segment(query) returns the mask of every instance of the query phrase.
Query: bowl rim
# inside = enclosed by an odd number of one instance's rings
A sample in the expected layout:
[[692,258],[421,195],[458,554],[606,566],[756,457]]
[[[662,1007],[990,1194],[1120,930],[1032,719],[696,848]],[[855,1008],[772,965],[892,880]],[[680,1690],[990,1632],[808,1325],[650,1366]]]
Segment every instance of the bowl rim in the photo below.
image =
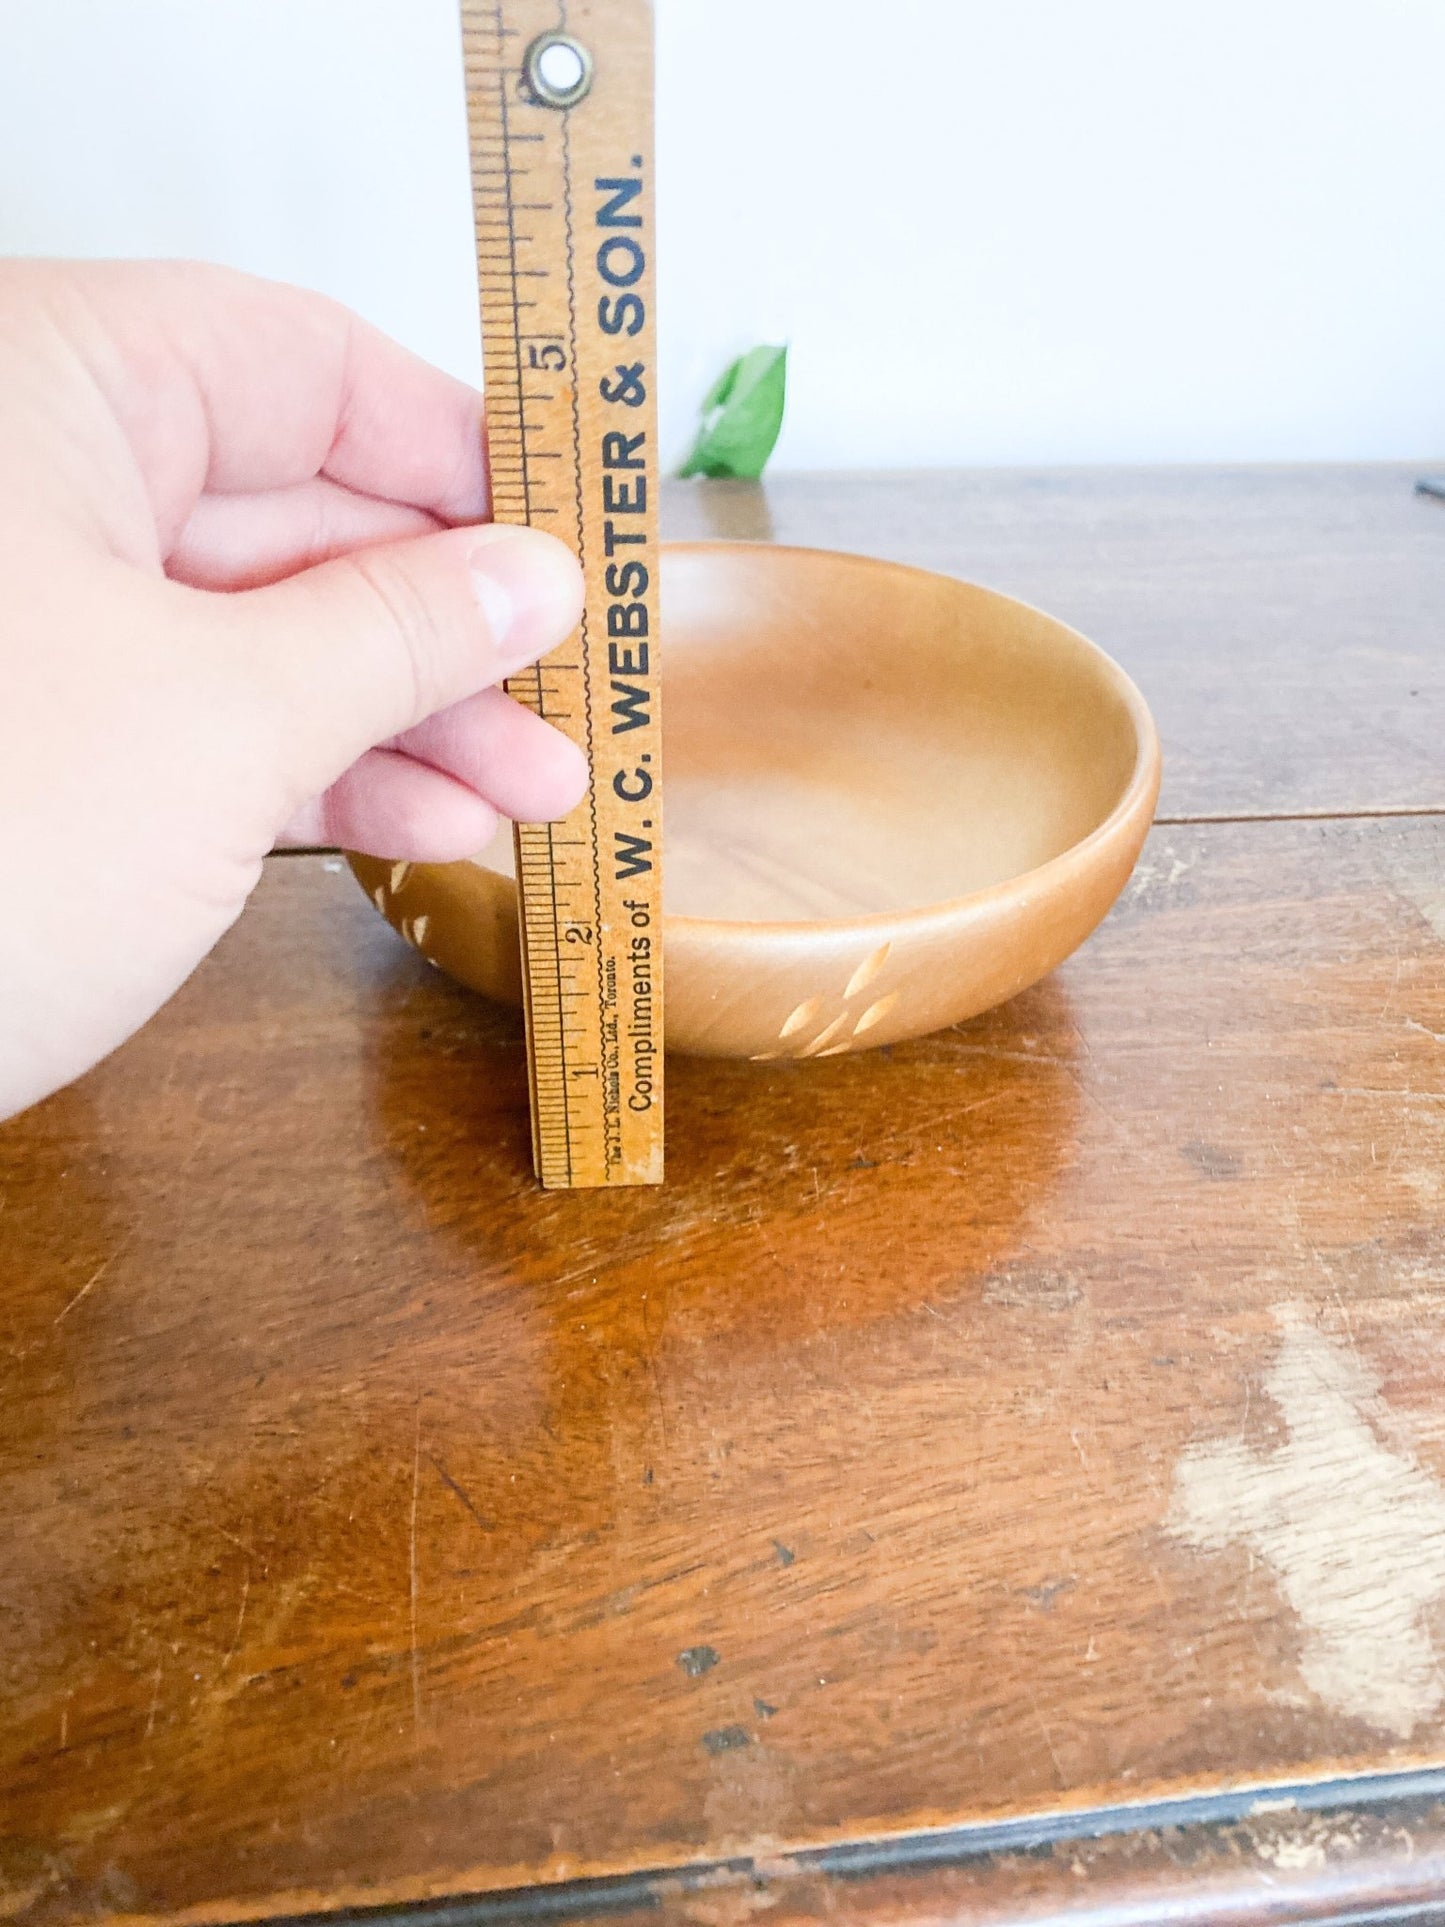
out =
[[[753,552],[846,563],[865,570],[909,575],[973,590],[1045,622],[1092,660],[1123,702],[1135,731],[1135,761],[1117,803],[1093,830],[1047,861],[982,889],[900,910],[885,910],[848,918],[762,919],[708,918],[663,910],[668,939],[695,934],[715,944],[721,935],[741,943],[778,941],[904,929],[917,934],[1030,896],[1037,891],[1048,892],[1087,864],[1096,851],[1139,827],[1141,843],[1152,823],[1162,776],[1162,753],[1157,726],[1144,697],[1132,678],[1103,648],[1047,610],[973,579],[857,552],[806,545],[721,538],[660,543],[662,556],[692,553]],[[662,636],[664,659],[667,646],[666,609],[664,601]],[[666,765],[664,761],[663,792],[666,823]],[[664,827],[664,892],[666,871]]]

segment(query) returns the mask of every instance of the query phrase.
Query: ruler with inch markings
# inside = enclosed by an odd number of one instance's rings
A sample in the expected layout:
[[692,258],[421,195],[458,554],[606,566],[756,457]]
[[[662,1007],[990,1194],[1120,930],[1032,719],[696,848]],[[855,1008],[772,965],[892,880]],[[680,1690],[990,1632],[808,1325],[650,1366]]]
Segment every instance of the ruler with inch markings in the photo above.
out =
[[558,1188],[656,1183],[662,1179],[661,751],[659,701],[652,161],[652,18],[649,0],[461,0],[481,304],[488,438],[494,519],[548,529],[579,553],[587,584],[581,629],[536,667],[507,682],[510,694],[570,736],[587,754],[592,779],[584,802],[562,823],[516,826],[515,837],[535,1161],[542,1184]]

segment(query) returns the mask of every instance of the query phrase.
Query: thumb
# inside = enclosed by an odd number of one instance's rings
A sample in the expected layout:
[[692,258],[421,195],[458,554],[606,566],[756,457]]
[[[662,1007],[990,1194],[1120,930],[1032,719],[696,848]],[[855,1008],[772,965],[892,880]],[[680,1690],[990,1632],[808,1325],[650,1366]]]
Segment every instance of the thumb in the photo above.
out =
[[552,536],[527,528],[485,524],[353,552],[281,582],[223,599],[241,674],[256,688],[279,739],[282,775],[298,801],[321,792],[370,749],[526,666],[565,640],[580,620],[583,593],[580,567],[571,552]]

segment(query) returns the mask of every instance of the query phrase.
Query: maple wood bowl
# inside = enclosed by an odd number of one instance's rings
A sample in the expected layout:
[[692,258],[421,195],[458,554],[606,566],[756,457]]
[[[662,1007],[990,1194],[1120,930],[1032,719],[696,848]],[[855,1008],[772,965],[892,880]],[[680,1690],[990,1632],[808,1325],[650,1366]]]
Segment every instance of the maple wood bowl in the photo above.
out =
[[[666,1044],[679,1052],[761,1059],[823,1057],[924,1034],[989,1009],[1045,976],[1094,930],[1125,885],[1151,822],[1161,773],[1157,732],[1137,688],[1105,654],[1062,623],[1001,594],[936,574],[852,555],[740,543],[703,543],[664,550],[665,872]],[[522,1001],[510,829],[474,862],[427,867],[353,857],[351,866],[386,918],[442,970],[494,998]]]

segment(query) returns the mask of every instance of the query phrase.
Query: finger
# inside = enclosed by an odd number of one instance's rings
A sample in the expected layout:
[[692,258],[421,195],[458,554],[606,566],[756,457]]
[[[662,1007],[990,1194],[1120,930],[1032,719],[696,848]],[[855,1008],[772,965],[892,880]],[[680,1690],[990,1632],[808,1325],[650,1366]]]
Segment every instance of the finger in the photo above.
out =
[[571,634],[581,614],[581,574],[574,556],[552,537],[528,529],[488,525],[355,552],[275,584],[232,597],[197,598],[195,621],[210,623],[219,653],[229,656],[230,671],[260,704],[280,775],[292,799],[281,817],[336,781],[360,756],[534,660]]
[[196,504],[171,551],[165,568],[172,579],[200,588],[229,591],[263,586],[355,549],[403,539],[437,529],[438,521],[424,510],[359,494],[322,476],[291,487],[259,493],[204,494]]
[[564,817],[585,795],[589,770],[585,756],[569,739],[497,688],[489,688],[429,718],[387,745],[446,773],[477,792],[511,820],[543,823]]
[[195,263],[92,263],[71,265],[51,302],[129,441],[150,491],[166,554],[204,492],[249,493],[294,486],[322,474],[358,492],[420,508],[449,524],[481,520],[489,506],[480,396],[473,389],[423,362],[340,306],[318,294]]
[[435,863],[458,861],[476,854],[491,840],[497,825],[496,813],[481,797],[451,777],[401,754],[378,748],[361,758],[328,790],[295,813],[277,841],[285,847],[338,847],[376,857]]

